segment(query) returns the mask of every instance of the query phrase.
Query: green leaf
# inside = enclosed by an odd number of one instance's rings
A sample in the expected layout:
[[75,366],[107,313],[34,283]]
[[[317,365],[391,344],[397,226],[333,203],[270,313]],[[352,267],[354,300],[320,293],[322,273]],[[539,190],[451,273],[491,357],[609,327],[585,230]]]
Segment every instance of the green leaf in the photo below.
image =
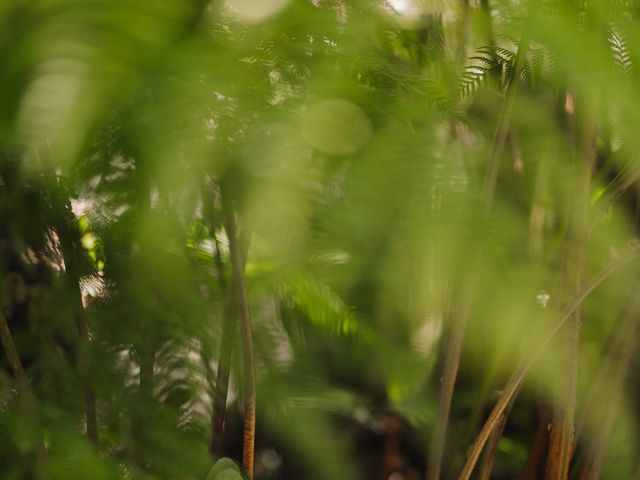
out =
[[221,458],[216,462],[207,475],[206,480],[242,480],[243,477],[239,468],[234,461],[229,458]]

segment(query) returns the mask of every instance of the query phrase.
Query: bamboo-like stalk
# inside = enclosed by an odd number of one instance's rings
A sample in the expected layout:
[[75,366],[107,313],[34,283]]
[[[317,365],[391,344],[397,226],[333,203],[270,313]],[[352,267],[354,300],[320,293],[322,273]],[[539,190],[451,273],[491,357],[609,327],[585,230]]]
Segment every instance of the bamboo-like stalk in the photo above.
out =
[[527,374],[533,363],[559,331],[567,322],[591,292],[610,276],[621,268],[636,260],[640,259],[640,254],[639,250],[633,250],[630,254],[626,255],[611,263],[597,274],[581,291],[566,309],[557,322],[538,347],[521,365],[512,376],[502,392],[497,402],[471,448],[465,464],[458,480],[468,480],[473,472],[474,468],[483,449],[491,434],[498,426],[502,415],[508,408],[520,389]]
[[[591,180],[591,172],[595,161],[596,121],[592,112],[586,112],[581,131],[577,132],[575,185],[572,194],[573,201],[570,212],[566,248],[566,261],[563,274],[563,288],[567,296],[574,296],[580,289],[585,265],[589,231],[589,192]],[[565,372],[559,394],[559,402],[554,410],[551,425],[548,456],[545,476],[546,480],[567,480],[574,443],[575,429],[574,422],[577,387],[579,347],[579,335],[581,323],[581,313],[579,307],[572,314],[567,324],[561,331],[562,355],[561,363]],[[567,92],[566,104],[575,104],[572,92]]]
[[210,452],[214,457],[222,456],[222,443],[224,432],[226,413],[226,406],[231,362],[236,332],[237,292],[238,289],[235,271],[231,288],[229,292],[224,314],[221,338],[221,343],[216,376],[211,425]]
[[241,329],[244,379],[244,399],[245,413],[243,439],[243,464],[249,480],[253,478],[255,432],[256,416],[256,385],[255,362],[250,311],[245,283],[243,262],[240,242],[238,240],[234,215],[229,206],[226,218],[226,228],[229,244],[232,270],[236,285],[238,294],[237,298]]
[[[472,273],[463,289],[462,310],[457,313],[452,326],[451,336],[446,348],[441,385],[438,412],[431,438],[429,453],[429,462],[426,476],[427,480],[439,480],[452,399],[459,365],[461,351],[469,315],[469,308],[475,281],[475,273]],[[525,52],[528,47],[528,40],[522,39],[516,57],[513,77],[507,86],[505,97],[498,120],[483,184],[483,196],[485,220],[489,218],[492,208],[500,164],[504,151],[511,120],[513,105],[517,89],[518,79],[524,63]],[[481,244],[472,267],[473,272],[484,250],[485,245]]]
[[537,426],[524,470],[522,476],[522,480],[536,480],[538,477],[538,469],[547,447],[548,439],[548,426],[549,418],[544,408],[539,406],[537,414]]
[[500,418],[496,428],[492,433],[488,441],[488,445],[484,452],[483,460],[476,480],[490,480],[490,477],[494,461],[497,451],[498,444],[506,424],[510,408],[507,408]]
[[[224,274],[224,266],[222,258],[220,241],[214,233],[215,252],[214,257],[221,290],[226,299],[223,316],[223,321],[220,350],[216,375],[211,422],[211,436],[209,446],[210,453],[215,458],[223,456],[223,442],[226,417],[226,407],[231,363],[236,332],[237,319],[239,306],[239,297],[238,276],[234,270],[232,274],[231,288],[228,288]],[[238,239],[241,250],[241,270],[244,271],[249,243],[249,234],[245,228]],[[231,215],[232,213],[225,202],[224,206],[225,215]]]
[[445,356],[442,376],[437,419],[432,433],[429,452],[429,461],[426,478],[429,480],[435,480],[440,478],[442,455],[443,457],[451,405],[459,364],[462,345],[464,337],[466,320],[468,316],[467,312],[458,313],[457,321],[453,326],[450,339],[445,350]]

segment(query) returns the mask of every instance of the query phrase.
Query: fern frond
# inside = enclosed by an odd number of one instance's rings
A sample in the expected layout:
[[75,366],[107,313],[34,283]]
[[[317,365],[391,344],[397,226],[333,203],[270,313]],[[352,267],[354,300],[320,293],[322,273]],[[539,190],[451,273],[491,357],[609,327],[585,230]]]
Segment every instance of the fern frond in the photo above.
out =
[[532,65],[527,59],[524,60],[522,75],[530,89],[535,89],[536,84],[536,80]]
[[615,67],[626,75],[630,74],[632,67],[632,58],[625,40],[622,34],[616,30],[612,25],[608,32],[608,40],[612,53]]

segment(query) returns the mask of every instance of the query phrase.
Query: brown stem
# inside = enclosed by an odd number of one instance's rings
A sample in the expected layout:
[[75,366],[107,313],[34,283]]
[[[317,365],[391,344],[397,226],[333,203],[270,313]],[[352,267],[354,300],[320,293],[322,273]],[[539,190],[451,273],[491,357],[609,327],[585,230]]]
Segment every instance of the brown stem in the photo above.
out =
[[549,417],[544,408],[539,406],[537,416],[537,425],[535,433],[522,477],[522,480],[535,480],[538,476],[538,469],[546,451],[548,440],[548,431]]
[[613,262],[599,272],[566,309],[560,319],[547,335],[536,350],[525,360],[512,376],[502,392],[497,402],[472,446],[466,462],[458,480],[469,480],[480,454],[490,435],[499,423],[501,417],[517,394],[529,369],[538,356],[542,353],[548,344],[566,323],[574,312],[578,309],[586,297],[607,278],[622,267],[640,258],[640,252],[635,251]]
[[232,270],[237,287],[242,343],[244,380],[245,412],[243,442],[243,464],[249,480],[253,478],[256,408],[256,382],[255,363],[252,334],[251,320],[244,275],[244,268],[240,243],[236,233],[236,226],[233,212],[229,211],[226,217],[226,228],[229,244]]
[[230,368],[236,331],[236,300],[237,282],[235,277],[232,282],[232,286],[223,318],[223,322],[220,351],[216,376],[211,427],[210,452],[214,457],[218,457],[222,456],[222,442],[224,433]]
[[[579,338],[581,323],[581,313],[579,307],[572,314],[561,332],[560,364],[565,371],[559,390],[559,401],[554,410],[551,426],[547,464],[545,476],[546,480],[564,480],[568,478],[570,464],[574,446],[575,427],[574,422],[577,388],[579,345]],[[591,180],[591,172],[595,159],[596,125],[594,112],[589,112],[583,122],[581,131],[575,133],[578,140],[576,147],[576,180],[574,189],[571,193],[573,199],[570,212],[566,247],[567,252],[563,275],[563,288],[567,295],[572,297],[580,290],[586,258],[589,230],[589,192]],[[572,93],[568,91],[566,104],[575,104]],[[570,111],[569,116],[574,116]]]
[[[440,478],[442,458],[444,450],[452,400],[458,370],[468,312],[459,312],[455,315],[449,339],[446,346],[440,392],[438,414],[431,437],[429,453],[429,461],[426,480],[436,480]],[[465,298],[462,305],[466,305],[471,301]]]
[[477,479],[480,480],[489,480],[498,446],[499,441],[506,424],[510,408],[509,407],[501,417],[496,428],[492,433],[488,441],[487,447],[484,453],[483,459]]
[[5,354],[5,356],[14,375],[18,382],[24,382],[24,370],[18,354],[4,313],[0,310],[0,338]]
[[[221,342],[215,385],[211,423],[211,435],[209,449],[212,456],[216,458],[223,456],[223,443],[226,414],[226,407],[231,363],[236,332],[237,319],[240,302],[239,298],[238,275],[233,270],[231,288],[227,290],[224,274],[224,268],[222,260],[220,243],[214,232],[214,239],[216,248],[215,257],[221,290],[227,297],[223,319]],[[249,232],[243,229],[238,242],[241,248],[241,270],[243,273],[249,244]],[[225,215],[232,215],[231,211],[226,211]]]
[[[438,480],[440,476],[441,466],[445,443],[451,404],[457,375],[463,341],[469,314],[469,307],[476,277],[472,274],[464,287],[462,303],[465,307],[462,311],[458,313],[452,328],[451,339],[446,348],[443,372],[441,379],[441,386],[438,412],[431,438],[429,453],[429,465],[427,471],[427,480]],[[524,61],[525,52],[528,47],[528,40],[522,39],[515,60],[514,76],[508,85],[492,145],[491,153],[485,174],[483,186],[483,194],[485,219],[489,218],[495,194],[497,178],[511,122],[511,115],[519,77]],[[483,246],[482,244],[476,257],[477,262],[482,256]]]

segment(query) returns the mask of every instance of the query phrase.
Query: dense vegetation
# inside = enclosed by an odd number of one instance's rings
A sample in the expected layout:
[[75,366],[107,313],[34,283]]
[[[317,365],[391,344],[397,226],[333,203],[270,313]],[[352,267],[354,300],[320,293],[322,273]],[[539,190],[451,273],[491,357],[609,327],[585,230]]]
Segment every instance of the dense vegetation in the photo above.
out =
[[640,479],[639,283],[640,153],[640,3],[636,0],[352,0],[1,0],[0,15],[0,479],[390,479]]

